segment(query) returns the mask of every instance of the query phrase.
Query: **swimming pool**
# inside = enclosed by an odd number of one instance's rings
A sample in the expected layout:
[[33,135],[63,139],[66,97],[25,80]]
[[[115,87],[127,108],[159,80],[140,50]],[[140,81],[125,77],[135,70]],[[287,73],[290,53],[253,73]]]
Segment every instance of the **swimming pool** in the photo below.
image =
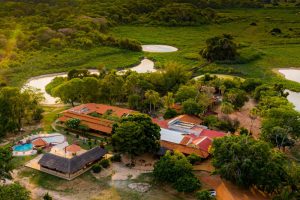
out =
[[14,146],[13,149],[14,151],[25,152],[23,151],[28,151],[33,149],[33,145],[30,143],[25,143],[27,144],[18,145]]

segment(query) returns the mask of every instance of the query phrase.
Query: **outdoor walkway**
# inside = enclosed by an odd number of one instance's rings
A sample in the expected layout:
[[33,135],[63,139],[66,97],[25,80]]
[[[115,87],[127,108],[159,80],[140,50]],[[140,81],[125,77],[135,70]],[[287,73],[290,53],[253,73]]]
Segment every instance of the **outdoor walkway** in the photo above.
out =
[[40,165],[38,163],[41,158],[43,155],[44,154],[41,154],[39,155],[25,164],[25,166],[33,169],[40,170]]

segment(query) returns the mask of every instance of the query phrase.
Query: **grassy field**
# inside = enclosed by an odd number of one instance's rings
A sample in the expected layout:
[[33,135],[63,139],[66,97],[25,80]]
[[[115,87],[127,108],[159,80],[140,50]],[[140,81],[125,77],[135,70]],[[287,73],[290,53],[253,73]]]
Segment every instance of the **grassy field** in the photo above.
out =
[[[29,77],[49,73],[66,71],[76,68],[96,68],[100,65],[104,65],[109,69],[115,69],[129,67],[137,64],[143,56],[154,60],[157,67],[164,63],[172,61],[180,62],[192,68],[207,62],[199,56],[199,52],[205,45],[205,39],[225,33],[232,34],[239,45],[239,51],[243,62],[238,64],[218,64],[214,63],[198,71],[198,75],[208,72],[217,73],[213,71],[216,70],[220,73],[231,74],[225,70],[233,69],[234,73],[244,77],[255,77],[263,80],[283,83],[290,89],[296,90],[300,91],[300,85],[287,80],[272,71],[273,68],[296,67],[300,67],[300,9],[294,8],[271,8],[267,9],[242,9],[218,10],[219,15],[222,17],[223,22],[219,24],[213,24],[191,27],[178,27],[128,26],[117,26],[111,30],[111,34],[117,37],[130,38],[139,40],[143,44],[165,44],[172,45],[180,49],[178,52],[168,53],[156,53],[136,52],[109,47],[101,47],[84,50],[76,50],[72,49],[56,50],[46,49],[34,52],[20,52],[19,57],[22,63],[9,69],[4,69],[0,70],[0,75],[7,77],[11,85],[21,86]],[[269,32],[274,28],[280,28],[282,33],[277,35],[273,35]],[[250,25],[255,22],[256,26]]]
[[[295,67],[300,67],[300,25],[299,9],[251,9],[243,10],[222,10],[220,15],[225,16],[233,20],[226,23],[206,25],[198,27],[159,27],[123,26],[117,27],[113,30],[114,34],[120,37],[129,37],[134,38],[140,41],[144,44],[165,44],[172,45],[180,49],[174,53],[145,53],[146,56],[156,60],[158,65],[169,61],[175,61],[180,62],[190,67],[200,66],[205,61],[197,54],[205,45],[205,39],[225,33],[232,34],[235,38],[236,42],[240,44],[240,50],[241,57],[248,61],[243,64],[211,64],[207,71],[211,70],[211,68],[218,67],[226,68],[231,67],[242,74],[245,77],[252,77],[261,78],[267,81],[281,82],[291,89],[300,90],[300,85],[286,80],[272,72],[272,68]],[[275,36],[269,32],[274,28],[280,28],[283,33]],[[256,26],[249,25],[253,22],[257,23]]]
[[9,69],[3,70],[2,73],[5,76],[10,80],[10,84],[20,86],[30,77],[44,74],[60,72],[65,72],[75,68],[96,68],[101,65],[103,65],[108,69],[129,67],[139,63],[142,53],[136,52],[109,47],[100,47],[87,50],[82,50],[68,49],[61,51],[53,50],[49,49],[41,51],[27,53],[23,53],[24,60],[21,66]]

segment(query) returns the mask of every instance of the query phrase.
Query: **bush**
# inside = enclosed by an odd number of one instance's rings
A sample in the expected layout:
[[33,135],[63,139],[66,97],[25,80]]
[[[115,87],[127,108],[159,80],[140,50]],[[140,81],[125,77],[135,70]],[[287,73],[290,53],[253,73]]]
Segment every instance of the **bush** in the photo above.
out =
[[247,129],[243,127],[241,127],[240,130],[240,135],[249,135],[249,133],[248,129]]
[[214,200],[215,198],[211,196],[210,192],[207,190],[201,190],[203,191],[198,191],[196,194],[196,196],[197,200]]
[[42,148],[38,148],[37,150],[37,154],[39,154],[43,153],[43,149]]
[[53,198],[49,195],[48,191],[43,197],[43,200],[52,200]]
[[74,119],[69,119],[69,120],[65,122],[65,124],[68,128],[73,129],[78,129],[81,121],[80,119],[72,118]]
[[108,159],[102,159],[99,164],[104,168],[108,168],[110,165],[110,163]]
[[184,101],[182,105],[183,111],[186,114],[197,115],[201,113],[202,112],[201,108],[197,103],[196,101],[192,99],[187,99],[189,100]]
[[163,119],[170,119],[177,116],[178,114],[176,111],[176,110],[169,108],[168,108],[165,113],[163,117],[165,118]]
[[25,188],[18,183],[13,183],[15,184],[4,185],[0,185],[0,199],[3,200],[30,200],[30,191],[26,190],[26,188]]
[[281,34],[282,33],[281,29],[277,28],[273,28],[270,32],[272,34]]
[[174,187],[177,191],[182,192],[193,192],[201,187],[201,184],[197,177],[195,177],[191,172],[190,174],[186,174],[183,176],[177,179],[174,185]]
[[92,167],[92,171],[95,173],[100,173],[101,172],[101,168],[100,164],[96,163],[98,164],[93,165]]
[[119,154],[115,154],[111,157],[111,161],[114,162],[121,162],[121,155]]
[[201,161],[203,159],[201,157],[193,153],[188,156],[187,157],[188,161],[193,165],[196,164],[196,163]]

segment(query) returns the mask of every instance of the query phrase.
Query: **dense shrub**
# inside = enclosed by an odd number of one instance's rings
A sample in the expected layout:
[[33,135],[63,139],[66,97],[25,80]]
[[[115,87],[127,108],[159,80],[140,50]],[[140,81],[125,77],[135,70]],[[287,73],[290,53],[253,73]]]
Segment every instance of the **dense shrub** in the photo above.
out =
[[113,162],[121,162],[121,154],[117,153],[118,154],[115,154],[109,159]]
[[201,157],[193,153],[188,156],[187,157],[188,161],[193,165],[201,161],[203,159]]
[[4,185],[0,185],[0,199],[3,200],[30,200],[30,192],[25,189],[24,187],[17,183],[13,183],[15,184]]
[[95,173],[100,173],[101,172],[101,168],[100,164],[97,163],[92,166],[92,171]]
[[277,28],[273,28],[270,32],[272,33],[270,34],[281,34],[282,33],[281,29]]
[[163,119],[170,119],[175,117],[179,114],[176,112],[176,110],[169,108],[168,108],[165,113],[163,117],[165,118]]
[[210,192],[207,190],[201,190],[203,191],[198,191],[196,194],[196,196],[197,200],[215,200],[215,198],[211,196]]
[[78,129],[80,125],[81,120],[80,119],[72,118],[74,119],[70,119],[65,122],[65,124],[68,128],[73,129]]
[[52,200],[53,198],[49,195],[48,191],[43,197],[43,200]]
[[173,187],[177,190],[181,192],[192,192],[200,188],[201,186],[200,182],[199,181],[192,172],[192,166],[184,155],[176,151],[173,155],[169,150],[164,156],[160,158],[160,160],[155,163],[154,168],[153,174],[154,176],[158,181],[165,182],[173,183]]
[[177,179],[175,183],[174,182],[174,187],[177,191],[182,192],[193,192],[200,188],[201,186],[201,184],[197,177],[190,173],[191,174],[186,174],[183,176]]
[[108,168],[110,165],[110,163],[108,159],[103,159],[98,163],[104,168]]

